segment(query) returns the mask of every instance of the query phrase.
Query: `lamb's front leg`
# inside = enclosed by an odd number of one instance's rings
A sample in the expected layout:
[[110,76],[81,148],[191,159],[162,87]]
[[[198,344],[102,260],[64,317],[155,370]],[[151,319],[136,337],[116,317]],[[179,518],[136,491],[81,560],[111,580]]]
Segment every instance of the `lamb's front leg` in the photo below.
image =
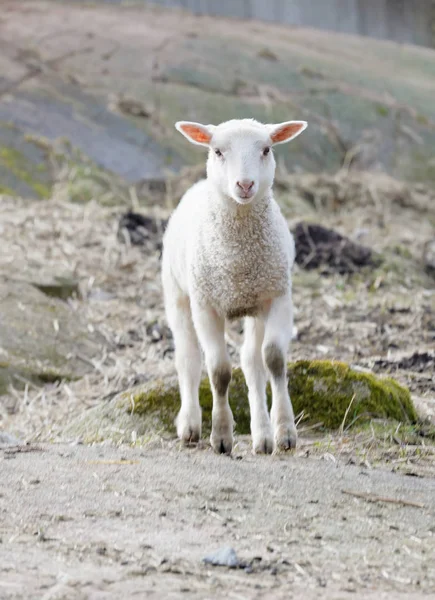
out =
[[272,393],[272,400],[271,417],[276,449],[285,450],[296,447],[297,435],[294,419],[294,415],[287,384],[287,368],[286,364],[288,349],[291,339],[293,323],[293,310],[290,290],[286,295],[273,300],[265,321],[265,333],[262,350],[265,365],[270,373]]
[[231,365],[225,342],[225,322],[223,318],[219,317],[212,307],[195,304],[192,308],[192,314],[195,328],[205,355],[205,359],[213,396],[211,444],[215,452],[230,454],[232,450],[234,421],[228,400],[228,389],[231,378]]
[[262,318],[258,318],[246,317],[244,324],[244,342],[241,351],[241,365],[248,388],[248,393],[251,417],[251,434],[254,453],[271,453],[273,450],[273,437],[271,423],[267,408],[266,395],[267,374],[263,362],[261,350],[264,337],[264,322]]

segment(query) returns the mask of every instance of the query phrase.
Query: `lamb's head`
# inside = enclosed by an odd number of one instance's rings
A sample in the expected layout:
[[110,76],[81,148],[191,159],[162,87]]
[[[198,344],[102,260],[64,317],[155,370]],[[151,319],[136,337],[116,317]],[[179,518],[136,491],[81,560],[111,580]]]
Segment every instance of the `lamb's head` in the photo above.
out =
[[210,148],[207,166],[207,176],[222,194],[241,204],[247,204],[259,197],[263,197],[272,186],[275,172],[276,163],[271,149],[273,145],[289,142],[302,132],[307,126],[306,121],[293,121],[276,124],[263,124],[251,119],[228,121],[216,126],[183,121],[176,123],[176,128],[192,143]]

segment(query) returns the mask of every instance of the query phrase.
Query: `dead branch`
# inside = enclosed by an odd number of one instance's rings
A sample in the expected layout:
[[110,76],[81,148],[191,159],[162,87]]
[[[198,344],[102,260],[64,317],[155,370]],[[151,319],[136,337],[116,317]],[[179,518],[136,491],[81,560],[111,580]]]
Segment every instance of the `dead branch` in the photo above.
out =
[[409,506],[417,508],[424,508],[427,506],[423,503],[417,502],[396,498],[380,496],[374,494],[363,492],[358,492],[347,490],[342,490],[342,493],[348,495],[358,498],[364,499],[369,502],[378,502],[391,503],[400,505],[405,506]]

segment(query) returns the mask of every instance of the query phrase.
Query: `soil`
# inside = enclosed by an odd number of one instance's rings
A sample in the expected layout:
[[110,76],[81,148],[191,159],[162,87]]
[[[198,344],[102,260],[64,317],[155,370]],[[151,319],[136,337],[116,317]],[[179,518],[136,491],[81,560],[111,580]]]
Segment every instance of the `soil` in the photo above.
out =
[[[287,456],[259,457],[246,452],[247,441],[240,438],[232,459],[214,455],[210,449],[182,449],[172,442],[159,442],[145,449],[43,445],[20,452],[12,446],[0,453],[2,484],[0,496],[0,597],[5,599],[32,598],[50,599],[179,598],[305,598],[355,599],[362,598],[422,598],[435,593],[435,479],[409,477],[386,470],[355,466],[334,460]],[[224,546],[233,547],[242,565],[236,569],[205,565],[201,559]],[[380,495],[385,501],[371,501]]]

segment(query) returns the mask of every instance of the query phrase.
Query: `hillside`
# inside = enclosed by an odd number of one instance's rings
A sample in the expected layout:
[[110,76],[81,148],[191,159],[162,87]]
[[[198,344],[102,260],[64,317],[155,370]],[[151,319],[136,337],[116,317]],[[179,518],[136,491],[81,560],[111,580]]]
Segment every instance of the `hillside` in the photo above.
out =
[[166,171],[202,161],[201,152],[187,146],[172,125],[179,118],[210,122],[248,115],[269,122],[301,117],[311,123],[308,132],[296,143],[278,152],[290,172],[334,172],[340,167],[381,170],[405,180],[435,181],[435,51],[350,36],[250,22],[193,16],[185,12],[101,2],[93,3],[4,0],[0,22],[0,190],[42,197],[48,196],[59,165],[52,160],[53,148],[45,143],[61,137],[101,167],[132,183],[163,177]]

